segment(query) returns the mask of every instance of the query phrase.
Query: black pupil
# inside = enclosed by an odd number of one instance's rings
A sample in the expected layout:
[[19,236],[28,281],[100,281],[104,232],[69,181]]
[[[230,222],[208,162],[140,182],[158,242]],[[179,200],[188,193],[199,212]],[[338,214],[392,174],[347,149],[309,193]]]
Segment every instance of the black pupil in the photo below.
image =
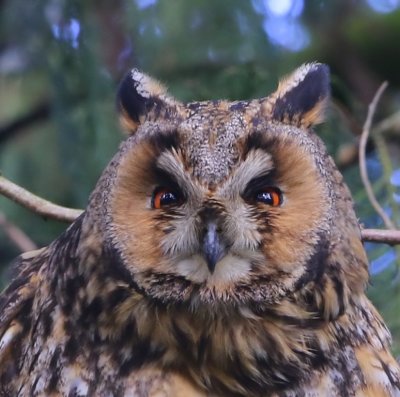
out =
[[168,205],[173,204],[177,202],[177,195],[172,192],[163,192],[160,198],[160,204],[163,205]]
[[274,202],[271,192],[261,192],[257,194],[256,199],[257,201],[262,202],[266,204],[271,204],[271,206]]

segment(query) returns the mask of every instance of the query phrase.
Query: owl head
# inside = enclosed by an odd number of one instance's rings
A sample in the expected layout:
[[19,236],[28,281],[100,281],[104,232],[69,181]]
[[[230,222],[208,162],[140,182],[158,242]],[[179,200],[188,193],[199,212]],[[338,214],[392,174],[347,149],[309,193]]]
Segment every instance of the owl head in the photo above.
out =
[[239,306],[251,303],[266,308],[300,300],[314,312],[332,318],[342,313],[347,303],[349,288],[354,292],[363,290],[367,279],[366,260],[349,192],[322,142],[310,128],[321,120],[329,97],[329,72],[327,66],[315,62],[301,66],[281,82],[275,92],[261,99],[229,102],[225,100],[182,103],[170,96],[162,85],[134,68],[121,83],[117,100],[121,122],[129,135],[103,175],[92,197],[90,207],[102,207],[105,239],[139,291],[150,299],[165,304],[180,305]]

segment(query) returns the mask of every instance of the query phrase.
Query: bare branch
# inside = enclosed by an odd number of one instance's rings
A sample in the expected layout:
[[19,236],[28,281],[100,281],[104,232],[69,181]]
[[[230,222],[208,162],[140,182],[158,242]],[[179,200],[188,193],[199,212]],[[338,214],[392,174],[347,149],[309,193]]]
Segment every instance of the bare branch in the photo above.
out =
[[0,194],[1,194],[24,207],[44,217],[64,222],[73,222],[82,212],[82,210],[68,208],[60,206],[39,197],[33,194],[10,181],[1,175],[0,176]]
[[371,136],[372,134],[372,136],[385,133],[386,135],[384,136],[391,136],[395,137],[399,135],[398,133],[400,130],[400,111],[397,111],[397,112],[391,115],[385,119],[381,121],[376,125],[372,128]]
[[395,225],[393,223],[384,211],[377,200],[374,193],[370,182],[368,176],[366,164],[366,147],[371,128],[372,121],[377,105],[382,94],[388,85],[385,81],[379,88],[369,106],[368,111],[367,117],[365,122],[360,140],[359,149],[359,162],[361,177],[363,183],[369,200],[371,204],[375,210],[380,216],[383,220],[387,228],[392,230],[395,229]]
[[[400,135],[400,111],[398,111],[384,119],[371,128],[370,136],[373,137],[382,136],[386,138],[391,138],[398,139]],[[351,142],[339,146],[335,158],[336,165],[342,170],[358,162],[359,158],[359,143],[355,142]],[[361,136],[361,130],[358,134],[358,129],[356,124],[351,120],[346,122],[351,125],[349,128],[355,136]],[[339,115],[343,113],[342,111],[338,110]],[[348,118],[347,114],[345,118]],[[335,107],[339,109],[338,106]]]
[[19,133],[25,131],[29,127],[36,123],[40,122],[49,118],[50,114],[50,106],[48,102],[43,102],[35,107],[28,113],[23,115],[19,118],[13,121],[6,125],[0,127],[0,143],[12,137],[14,134]]
[[0,212],[0,226],[4,231],[9,238],[21,252],[31,251],[37,249],[36,245],[22,230],[9,221],[7,219],[4,214]]
[[[0,175],[0,193],[19,204],[32,211],[47,218],[61,221],[69,223],[73,222],[83,211],[78,209],[71,209],[54,204],[35,195],[22,188],[8,180],[4,177]],[[386,243],[391,245],[400,244],[400,230],[395,230],[362,229],[361,233],[363,242],[367,242]],[[28,244],[23,247],[20,245],[21,250],[26,251],[34,249],[34,247]],[[0,226],[4,226],[4,217],[2,218],[0,213]],[[15,239],[12,240],[16,243]]]
[[365,242],[384,243],[392,245],[400,244],[400,230],[393,230],[371,229],[365,229],[361,231],[362,239]]

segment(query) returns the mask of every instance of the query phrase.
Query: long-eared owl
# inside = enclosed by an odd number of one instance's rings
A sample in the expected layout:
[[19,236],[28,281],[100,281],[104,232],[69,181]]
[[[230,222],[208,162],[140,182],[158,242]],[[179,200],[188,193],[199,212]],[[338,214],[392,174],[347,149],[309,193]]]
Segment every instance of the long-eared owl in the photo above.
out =
[[135,69],[120,84],[117,101],[121,122],[129,134],[101,176],[85,211],[62,235],[45,248],[21,255],[16,264],[18,274],[0,297],[0,396],[47,396],[222,397],[400,396],[400,369],[390,352],[390,335],[382,319],[364,293],[368,280],[368,265],[350,195],[342,177],[311,126],[321,121],[329,98],[329,70],[324,64],[304,64],[281,82],[275,92],[265,98],[231,102],[224,100],[182,103],[170,96],[162,85]]

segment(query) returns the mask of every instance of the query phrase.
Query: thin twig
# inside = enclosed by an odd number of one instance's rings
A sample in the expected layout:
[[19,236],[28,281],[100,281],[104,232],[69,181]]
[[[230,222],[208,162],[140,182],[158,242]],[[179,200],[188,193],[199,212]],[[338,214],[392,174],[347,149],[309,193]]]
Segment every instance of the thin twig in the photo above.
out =
[[375,211],[379,214],[387,228],[392,230],[396,228],[393,223],[384,211],[377,200],[368,177],[367,169],[366,164],[366,147],[371,128],[372,120],[376,110],[377,105],[382,94],[386,88],[389,83],[385,82],[379,87],[372,101],[369,106],[366,120],[364,124],[363,130],[361,135],[359,147],[359,164],[362,182],[363,182],[369,200]]
[[400,230],[393,230],[371,229],[365,229],[361,231],[362,239],[365,242],[384,243],[392,245],[400,244]]
[[64,222],[73,222],[82,212],[82,210],[68,208],[60,206],[39,197],[33,194],[10,181],[1,175],[0,176],[0,193],[13,201],[30,210],[44,217]]
[[0,226],[8,237],[15,245],[21,252],[31,251],[37,249],[36,245],[22,230],[12,223],[8,221],[4,214],[0,212]]
[[50,106],[48,102],[45,102],[38,105],[27,113],[15,120],[6,125],[0,127],[0,143],[2,143],[16,134],[25,131],[29,127],[37,123],[45,120],[49,118],[50,114]]
[[[371,134],[372,136],[380,134],[386,134],[386,136],[390,136],[392,135],[398,137],[398,132],[400,129],[400,111],[397,111],[397,112],[391,115],[385,119],[381,121],[372,128]],[[390,132],[391,134],[388,133]]]

